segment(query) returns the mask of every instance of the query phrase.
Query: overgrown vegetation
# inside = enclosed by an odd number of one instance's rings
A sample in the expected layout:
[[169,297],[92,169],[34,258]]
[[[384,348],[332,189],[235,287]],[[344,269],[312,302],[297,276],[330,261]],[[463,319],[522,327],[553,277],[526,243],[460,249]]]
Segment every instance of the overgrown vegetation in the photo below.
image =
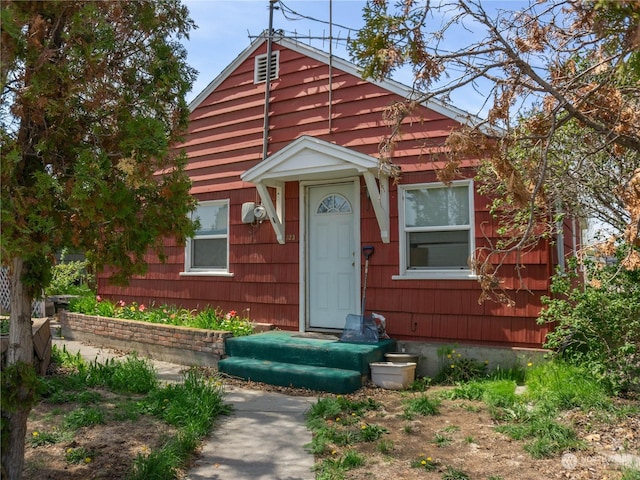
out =
[[586,284],[578,283],[575,259],[571,261],[568,269],[554,276],[551,290],[553,295],[544,299],[545,308],[538,321],[553,323],[556,328],[548,334],[545,346],[554,350],[558,356],[584,368],[590,376],[600,381],[613,393],[640,392],[640,269],[633,270],[620,268],[616,260],[629,257],[628,249],[634,247],[621,247],[616,250],[616,256],[606,264],[601,259],[585,261]]
[[142,321],[161,324],[216,330],[230,331],[235,336],[251,335],[254,331],[254,327],[250,319],[248,310],[240,313],[234,310],[225,313],[222,309],[208,307],[198,312],[174,306],[164,305],[158,307],[135,303],[127,304],[123,301],[115,302],[90,294],[71,300],[69,307],[69,311],[83,314]]
[[[429,387],[429,381],[421,379],[419,385],[397,393],[398,408],[394,408],[393,423],[379,421],[390,414],[389,404],[360,396],[332,396],[319,399],[307,412],[307,425],[313,433],[313,441],[305,447],[317,457],[316,469],[317,479],[335,479],[364,478],[371,470],[350,474],[349,470],[366,468],[375,469],[380,461],[414,469],[437,473],[441,479],[458,479],[473,478],[468,466],[452,461],[468,448],[482,448],[486,435],[468,431],[468,423],[451,422],[451,408],[460,408],[487,418],[484,422],[496,424],[492,429],[521,443],[523,449],[533,459],[561,458],[566,452],[582,452],[589,445],[570,418],[576,415],[591,420],[597,418],[606,424],[640,415],[640,409],[626,404],[620,407],[610,396],[610,391],[584,367],[557,359],[534,364],[530,361],[525,367],[499,368],[487,373],[481,367],[473,380],[460,381],[451,387],[445,386]],[[456,361],[465,364],[463,355],[458,356],[454,347],[441,350],[446,363]],[[403,438],[420,439],[416,450],[407,453]],[[635,479],[638,469],[626,469],[621,472],[621,479]],[[355,452],[364,457],[364,463],[347,461]],[[447,410],[449,415],[446,423],[437,417]],[[362,434],[368,431],[377,433],[368,439]],[[378,442],[375,448],[368,446],[367,441]],[[372,453],[383,456],[378,459],[370,459]],[[457,451],[453,456],[443,451]],[[494,475],[485,478],[503,478]]]
[[86,295],[91,293],[90,287],[93,277],[88,273],[89,261],[85,260],[68,261],[68,249],[63,249],[60,255],[60,259],[52,268],[52,277],[51,281],[45,290],[45,296],[62,295]]
[[[122,360],[114,359],[103,363],[85,361],[79,354],[73,355],[53,345],[52,360],[62,373],[44,377],[40,381],[39,391],[42,402],[62,407],[46,422],[52,426],[48,430],[31,432],[28,442],[32,449],[63,442],[72,445],[65,450],[65,459],[68,464],[92,463],[101,452],[88,447],[79,431],[93,426],[122,421],[136,421],[142,416],[152,416],[173,427],[175,434],[167,437],[165,442],[155,450],[150,450],[131,459],[130,472],[127,478],[131,480],[148,479],[168,480],[177,478],[177,472],[209,432],[216,416],[229,413],[229,407],[223,403],[223,385],[214,378],[207,378],[196,369],[186,372],[182,383],[162,385],[158,382],[157,372],[148,360],[130,354]],[[113,399],[107,399],[99,392],[103,390],[125,396],[113,406]]]
[[479,378],[485,375],[487,370],[488,361],[483,362],[464,356],[453,347],[449,345],[445,345],[437,349],[437,354],[439,361],[440,370],[434,379],[435,383],[451,384],[455,384],[459,382],[464,382]]
[[[383,417],[387,414],[379,411],[382,406],[372,398],[353,400],[341,395],[319,399],[307,412],[307,425],[313,433],[313,441],[305,447],[320,458],[314,468],[317,480],[342,479],[346,478],[350,470],[364,466],[367,461],[365,451],[359,446],[371,442],[378,442],[375,450],[392,458],[394,451],[394,443],[382,437],[389,431],[384,427],[371,422],[371,415]],[[402,417],[407,423],[421,417],[438,415],[441,400],[420,392],[414,393],[403,401],[403,412]],[[433,471],[441,467],[440,461],[421,453],[409,462],[411,468]],[[459,427],[451,425],[437,434],[433,441],[434,447],[446,446],[452,440],[446,434],[458,431]],[[462,470],[447,465],[442,467],[442,478],[468,478]],[[405,434],[411,434],[411,428],[405,428]]]
[[[478,183],[485,185],[496,227],[476,249],[473,265],[483,290],[482,298],[513,304],[513,291],[504,290],[503,278],[518,274],[522,265],[511,267],[540,242],[560,235],[568,217],[593,219],[618,242],[638,246],[640,237],[640,88],[640,35],[640,5],[637,1],[587,0],[583,1],[557,0],[514,2],[497,9],[491,2],[471,1],[424,2],[379,0],[367,3],[363,10],[364,26],[349,44],[350,56],[361,66],[365,78],[384,79],[402,67],[412,69],[415,96],[390,104],[383,115],[390,128],[379,144],[379,159],[384,168],[397,178],[403,174],[393,155],[398,142],[416,142],[414,148],[430,147],[424,162],[432,161],[439,180],[446,183],[469,174],[464,161],[473,158],[482,166]],[[464,99],[472,85],[481,100],[474,111],[483,120],[463,123],[460,128],[452,129],[444,143],[403,136],[404,126],[421,118],[417,109],[432,100]],[[638,269],[640,252],[630,249],[620,263],[622,269]],[[473,33],[465,43],[455,41],[471,24]],[[517,288],[532,288],[523,281]]]
[[508,379],[477,381],[463,384],[450,391],[447,396],[451,399],[481,400],[487,405],[492,416],[498,423],[497,430],[508,435],[513,439],[525,441],[524,448],[533,458],[546,458],[555,456],[565,451],[582,449],[584,445],[577,437],[576,432],[569,426],[563,424],[557,420],[560,413],[574,409],[586,411],[594,410],[606,412],[612,410],[612,403],[607,395],[607,391],[597,380],[590,377],[585,369],[562,362],[556,361],[533,366],[527,372],[525,394],[516,395],[516,382]]

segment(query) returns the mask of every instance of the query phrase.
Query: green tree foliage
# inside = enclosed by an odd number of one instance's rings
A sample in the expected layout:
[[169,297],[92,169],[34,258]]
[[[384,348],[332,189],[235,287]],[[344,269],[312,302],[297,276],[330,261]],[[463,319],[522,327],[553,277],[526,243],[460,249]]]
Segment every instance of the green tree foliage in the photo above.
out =
[[[504,258],[519,256],[543,238],[552,238],[560,232],[562,214],[568,212],[578,217],[594,217],[611,228],[619,240],[640,247],[640,2],[620,0],[566,0],[530,1],[526,7],[497,9],[493,3],[474,0],[427,1],[403,0],[393,3],[386,0],[370,0],[364,10],[365,26],[350,47],[351,56],[362,66],[365,76],[382,79],[402,67],[412,68],[416,95],[411,101],[390,106],[386,115],[392,127],[381,152],[381,162],[393,163],[393,143],[402,136],[402,126],[416,119],[410,116],[415,103],[448,100],[461,90],[482,99],[481,118],[470,116],[465,127],[452,132],[443,145],[424,144],[436,153],[433,160],[446,160],[438,175],[446,183],[458,176],[461,159],[476,158],[483,164],[481,180],[487,184],[486,192],[495,192],[494,213],[501,218],[501,241],[489,237],[477,256],[477,269],[486,291],[501,283],[496,275]],[[629,256],[620,262],[626,268],[640,268],[640,256],[635,249],[627,249]]]
[[[180,0],[145,0],[104,2],[82,1],[23,2],[7,0],[1,6],[0,80],[2,91],[0,125],[2,262],[10,267],[12,293],[9,364],[22,361],[30,365],[32,354],[30,310],[32,298],[39,296],[51,280],[53,254],[67,247],[87,252],[88,260],[99,269],[110,265],[114,280],[124,282],[131,275],[145,272],[145,256],[151,248],[163,259],[163,238],[171,236],[180,244],[194,232],[188,214],[195,206],[189,195],[190,182],[184,170],[185,156],[170,149],[186,129],[189,111],[185,99],[196,73],[186,63],[186,52],[180,42],[194,26]],[[21,475],[23,444],[14,441],[9,449],[2,451],[3,478],[17,479]],[[27,408],[18,412],[3,412],[3,427],[15,432],[26,427]]]
[[587,368],[593,377],[604,382],[615,392],[632,390],[640,391],[640,271],[620,268],[619,261],[628,256],[622,247],[617,253],[617,262],[605,266],[600,262],[586,261],[588,283],[584,285],[576,284],[576,274],[559,274],[554,277],[552,288],[553,297],[544,299],[545,307],[539,321],[555,324],[555,328],[547,337],[546,347],[553,349],[559,355]]
[[87,271],[89,266],[87,260],[67,260],[68,252],[66,249],[61,252],[59,261],[52,267],[52,277],[51,281],[45,290],[46,296],[59,295],[80,295],[90,293],[90,289],[88,284],[92,281],[92,277]]

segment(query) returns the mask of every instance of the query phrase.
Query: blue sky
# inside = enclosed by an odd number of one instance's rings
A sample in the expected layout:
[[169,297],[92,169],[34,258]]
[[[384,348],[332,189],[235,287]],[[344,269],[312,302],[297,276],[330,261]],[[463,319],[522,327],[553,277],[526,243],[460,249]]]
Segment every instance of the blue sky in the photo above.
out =
[[[187,100],[191,100],[251,43],[250,35],[256,36],[269,27],[269,0],[185,0],[191,16],[199,28],[191,32],[190,41],[185,43],[188,53],[188,62],[200,73]],[[274,29],[282,29],[289,36],[296,33],[301,36],[329,37],[329,22],[329,0],[284,0],[284,4],[292,10],[302,15],[320,20],[316,21],[305,19],[290,20],[284,17],[294,18],[295,15],[279,10],[274,10]],[[333,0],[331,11],[334,23],[333,36],[345,39],[350,31],[335,24],[357,29],[363,25],[362,10],[366,2],[362,0]],[[333,54],[348,60],[344,41],[333,45]],[[327,41],[314,40],[310,43],[315,47],[328,51],[329,45]]]
[[[253,41],[249,36],[257,36],[269,27],[269,0],[183,0],[189,9],[191,17],[199,27],[191,33],[189,42],[184,42],[188,52],[188,62],[200,73],[187,99],[191,101],[228,65]],[[288,37],[297,36],[329,37],[330,0],[283,0],[285,8],[274,9],[274,29],[282,29]],[[331,0],[331,16],[334,25],[332,35],[342,40],[333,43],[333,54],[349,61],[345,40],[363,26],[362,12],[366,0]],[[456,93],[451,97],[456,106],[471,113],[479,113],[484,103],[484,99],[472,91]],[[488,11],[523,8],[530,2],[521,0],[482,0],[482,7]],[[467,24],[465,29],[453,38],[444,39],[451,49],[459,47],[462,42],[472,42],[474,30]],[[412,82],[409,68],[394,74],[394,79],[408,85]],[[311,40],[311,45],[325,51],[329,50],[328,40]]]

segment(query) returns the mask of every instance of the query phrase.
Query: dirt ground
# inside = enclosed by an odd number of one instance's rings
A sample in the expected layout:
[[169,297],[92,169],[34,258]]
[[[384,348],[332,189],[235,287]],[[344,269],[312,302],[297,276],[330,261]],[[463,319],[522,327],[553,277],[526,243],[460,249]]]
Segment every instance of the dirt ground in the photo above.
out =
[[[351,446],[366,456],[366,465],[347,472],[347,480],[441,479],[446,467],[450,466],[465,472],[470,479],[585,479],[616,480],[622,475],[618,467],[609,461],[609,456],[617,454],[640,455],[640,414],[612,422],[598,416],[575,411],[566,413],[562,420],[574,427],[587,446],[584,450],[566,453],[555,458],[536,460],[523,450],[523,444],[495,431],[495,424],[483,403],[459,400],[443,400],[438,416],[417,418],[411,421],[401,418],[403,401],[416,393],[390,391],[374,387],[367,387],[349,396],[355,399],[373,398],[382,405],[381,409],[368,412],[363,420],[387,429],[382,438],[387,447],[382,454],[379,442],[361,443]],[[80,429],[72,440],[35,447],[31,447],[33,432],[50,432],[61,423],[64,411],[76,408],[73,404],[63,406],[41,403],[33,411],[29,420],[24,480],[124,479],[137,454],[144,455],[160,445],[171,432],[166,425],[149,417],[141,416],[135,421],[126,420]],[[298,395],[318,395],[317,392],[273,387],[230,379],[226,382]],[[94,453],[91,457],[77,464],[66,462],[65,457],[69,450],[80,448]],[[438,467],[432,471],[410,467],[413,461],[429,457]],[[450,437],[450,444],[438,447],[434,442],[436,432]],[[108,408],[114,407],[118,399],[112,394],[101,392],[109,400],[101,404]],[[337,459],[343,451],[336,450],[334,454]],[[437,391],[433,387],[428,393]]]
[[[584,451],[568,452],[556,458],[539,460],[533,458],[523,450],[523,442],[515,441],[494,430],[495,424],[483,403],[463,400],[446,400],[441,403],[439,415],[429,417],[418,417],[410,421],[402,419],[403,401],[417,394],[391,392],[379,389],[371,389],[358,396],[373,398],[382,404],[381,410],[367,412],[365,419],[368,423],[380,425],[389,431],[381,438],[393,442],[392,452],[381,453],[376,442],[359,444],[358,450],[367,456],[366,466],[350,471],[347,478],[352,480],[431,479],[441,479],[448,466],[465,472],[470,479],[485,479],[496,478],[520,480],[561,479],[618,479],[621,475],[619,469],[609,461],[609,456],[620,452],[640,454],[640,415],[614,423],[599,420],[577,411],[567,413],[563,421],[574,426],[588,447]],[[428,472],[423,469],[411,467],[411,463],[429,457],[437,466],[435,470]],[[441,447],[435,444],[436,433],[451,439],[450,443]],[[428,393],[433,393],[438,389],[433,387]]]

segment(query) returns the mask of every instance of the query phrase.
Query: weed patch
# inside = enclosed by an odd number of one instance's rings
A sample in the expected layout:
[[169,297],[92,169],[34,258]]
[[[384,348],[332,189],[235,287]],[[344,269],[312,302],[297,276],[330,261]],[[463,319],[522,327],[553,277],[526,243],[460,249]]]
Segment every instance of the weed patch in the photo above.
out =
[[[48,413],[36,420],[52,428],[33,430],[27,442],[33,451],[39,451],[48,445],[65,442],[71,445],[64,450],[63,462],[70,468],[90,469],[84,475],[93,475],[93,471],[109,470],[111,478],[134,480],[151,479],[173,479],[199,445],[203,437],[209,433],[216,416],[229,412],[229,407],[223,403],[223,390],[221,382],[215,378],[208,378],[196,370],[187,371],[181,383],[160,386],[156,374],[149,361],[133,355],[121,360],[111,360],[105,363],[86,362],[80,357],[54,347],[52,353],[53,364],[62,369],[57,374],[39,379],[43,405],[61,405],[48,409]],[[131,423],[132,434],[136,430],[135,423],[140,422],[144,425],[165,425],[158,429],[166,433],[166,437],[158,444],[147,445],[144,440],[137,440],[134,435],[120,435],[114,445],[102,440],[87,440],[86,434],[97,429],[105,432],[114,431],[118,422]],[[26,475],[30,478],[45,478],[36,472],[42,462],[28,461]],[[130,448],[117,447],[126,442],[137,445],[132,453]],[[141,426],[137,429],[142,432],[146,427]],[[77,435],[82,428],[83,436]],[[105,462],[114,462],[105,467]]]

